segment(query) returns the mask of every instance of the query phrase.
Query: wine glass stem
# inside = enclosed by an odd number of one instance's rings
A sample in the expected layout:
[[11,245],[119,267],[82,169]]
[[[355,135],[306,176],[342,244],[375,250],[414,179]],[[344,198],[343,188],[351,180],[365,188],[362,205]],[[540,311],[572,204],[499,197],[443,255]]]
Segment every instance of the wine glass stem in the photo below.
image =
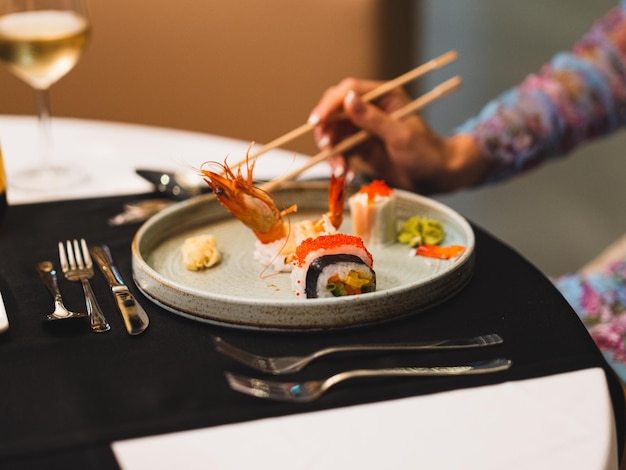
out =
[[36,94],[38,114],[39,138],[39,145],[40,163],[43,168],[49,168],[51,164],[50,156],[52,147],[51,122],[50,108],[48,88],[35,89]]

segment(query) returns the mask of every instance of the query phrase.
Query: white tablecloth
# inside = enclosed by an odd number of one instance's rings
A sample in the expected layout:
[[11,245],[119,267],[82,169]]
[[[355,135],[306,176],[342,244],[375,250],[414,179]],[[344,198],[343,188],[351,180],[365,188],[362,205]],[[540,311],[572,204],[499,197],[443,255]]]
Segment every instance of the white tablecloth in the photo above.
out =
[[[8,196],[10,205],[56,199],[70,199],[147,192],[152,190],[152,186],[135,173],[135,168],[162,169],[173,171],[198,168],[203,162],[212,161],[223,162],[226,157],[231,164],[243,159],[250,143],[223,137],[163,128],[96,121],[61,118],[54,118],[52,122],[54,163],[69,163],[85,169],[88,181],[59,190],[26,191],[11,185],[11,175],[24,168],[38,164],[38,127],[35,119],[27,116],[0,116],[0,141],[9,185]],[[301,165],[308,157],[293,152],[277,149],[260,158],[255,169],[255,177],[262,179],[285,173]],[[301,174],[301,178],[313,178],[329,175],[329,167],[325,164],[321,164]]]
[[[616,469],[618,460],[612,406],[602,369],[590,369],[555,376],[379,403],[144,438],[114,443],[113,449],[124,469],[233,469],[265,467],[269,461],[278,469],[308,468],[341,469],[355,468],[502,469]],[[208,160],[221,161],[229,155],[232,163],[243,157],[249,143],[210,135],[133,125],[55,118],[53,124],[56,159],[85,166],[90,178],[87,183],[54,191],[24,191],[10,186],[11,174],[37,162],[37,125],[32,117],[0,116],[0,137],[9,184],[9,204],[147,192],[152,187],[134,173],[137,167],[173,170],[198,166]],[[257,178],[271,177],[301,164],[305,157],[282,151],[275,151],[259,160]],[[303,174],[302,178],[328,175],[328,166],[321,165]]]
[[589,369],[560,375],[377,403],[256,421],[131,440],[114,443],[113,450],[124,470],[147,469],[224,470],[254,468],[271,468],[276,470],[335,469],[396,469],[569,470],[617,469],[617,459],[612,410],[603,371],[599,369]]

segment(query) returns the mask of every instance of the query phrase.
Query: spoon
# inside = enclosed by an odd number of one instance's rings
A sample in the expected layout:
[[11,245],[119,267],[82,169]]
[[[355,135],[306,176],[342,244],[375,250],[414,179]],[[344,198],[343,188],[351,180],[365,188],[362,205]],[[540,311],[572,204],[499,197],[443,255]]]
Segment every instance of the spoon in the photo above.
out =
[[63,304],[62,299],[57,282],[57,274],[52,262],[48,261],[44,261],[37,264],[37,270],[43,283],[54,297],[55,309],[53,312],[45,316],[45,320],[51,321],[75,318],[87,317],[87,314],[82,312],[73,312],[67,309]]

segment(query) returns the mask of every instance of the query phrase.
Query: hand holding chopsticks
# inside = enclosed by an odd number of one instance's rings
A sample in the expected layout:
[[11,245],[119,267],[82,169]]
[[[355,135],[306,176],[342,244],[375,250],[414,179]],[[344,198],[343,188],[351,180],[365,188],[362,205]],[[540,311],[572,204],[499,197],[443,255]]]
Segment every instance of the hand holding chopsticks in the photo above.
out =
[[[457,55],[456,51],[450,51],[433,59],[394,79],[384,83],[378,87],[363,95],[361,98],[364,102],[370,102],[382,96],[395,88],[402,86],[414,80],[431,71],[435,70],[444,66],[456,59]],[[253,154],[248,156],[248,160],[252,162],[261,155],[272,149],[281,147],[287,143],[300,137],[311,131],[315,128],[316,123],[306,123],[281,136],[266,144]],[[247,159],[242,159],[236,164],[231,167],[236,168],[245,163]]]
[[[353,148],[368,139],[370,135],[366,130],[362,129],[344,140],[332,148],[325,149],[311,158],[302,166],[260,186],[262,190],[269,191],[274,190],[285,182],[294,179],[306,170],[335,155],[343,153]],[[363,102],[367,102],[377,98],[417,78],[426,73],[442,66],[457,58],[456,52],[450,51],[388,82],[384,83],[362,95],[359,99]],[[423,95],[389,114],[390,120],[399,120],[413,113],[457,88],[461,83],[461,79],[457,76],[442,83]],[[246,157],[234,164],[229,166],[229,171],[236,170],[245,164],[253,163],[259,156],[272,149],[279,147],[292,140],[315,128],[317,123],[309,122],[266,144],[254,154],[247,153]]]
[[[324,150],[313,156],[303,165],[280,177],[266,183],[261,186],[262,190],[271,191],[277,188],[284,183],[295,178],[308,169],[331,157],[345,152],[362,143],[371,136],[366,130],[361,130],[345,139],[335,146]],[[428,92],[399,109],[390,115],[393,120],[399,120],[418,110],[449,93],[458,87],[461,83],[460,77],[454,77],[437,86]]]
[[[261,186],[262,189],[269,191],[275,189],[287,181],[294,179],[306,170],[331,157],[348,151],[368,139],[370,135],[367,131],[361,130],[342,141],[334,147],[326,149],[309,159],[304,165]],[[373,89],[361,96],[362,102],[369,102],[431,71],[441,67],[456,59],[457,55],[455,51],[450,51],[421,65],[410,71]],[[390,119],[399,120],[415,112],[434,101],[444,96],[458,87],[461,83],[460,77],[454,77],[437,86],[423,95],[390,114]],[[245,158],[230,167],[234,170],[247,162],[252,162],[261,155],[272,149],[282,146],[314,129],[317,123],[309,122],[266,144],[254,154],[250,154]]]

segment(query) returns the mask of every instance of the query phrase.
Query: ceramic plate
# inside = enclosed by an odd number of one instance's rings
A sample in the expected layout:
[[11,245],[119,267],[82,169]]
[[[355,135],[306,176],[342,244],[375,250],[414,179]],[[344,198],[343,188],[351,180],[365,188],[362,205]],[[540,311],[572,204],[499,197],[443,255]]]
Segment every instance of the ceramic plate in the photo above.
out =
[[[467,250],[453,261],[411,256],[408,245],[396,244],[380,247],[368,247],[374,256],[374,267],[377,277],[377,292],[355,296],[321,299],[298,299],[291,289],[289,273],[262,274],[263,268],[253,257],[255,238],[251,231],[231,215],[210,195],[204,195],[176,204],[153,217],[140,228],[133,241],[132,250],[133,275],[137,285],[148,298],[171,312],[197,320],[244,328],[282,330],[321,330],[366,325],[422,311],[455,294],[466,284],[472,274],[474,254],[474,234],[468,222],[455,211],[436,201],[407,192],[397,191],[397,208],[398,224],[415,215],[431,217],[443,223],[446,233],[445,245],[463,245]],[[327,210],[327,185],[322,183],[295,183],[274,193],[286,205],[298,204],[298,218],[316,219]],[[185,239],[198,234],[214,234],[223,258],[217,266],[204,271],[196,272],[187,270],[182,263],[181,246]],[[348,212],[340,231],[351,233],[351,219]]]

